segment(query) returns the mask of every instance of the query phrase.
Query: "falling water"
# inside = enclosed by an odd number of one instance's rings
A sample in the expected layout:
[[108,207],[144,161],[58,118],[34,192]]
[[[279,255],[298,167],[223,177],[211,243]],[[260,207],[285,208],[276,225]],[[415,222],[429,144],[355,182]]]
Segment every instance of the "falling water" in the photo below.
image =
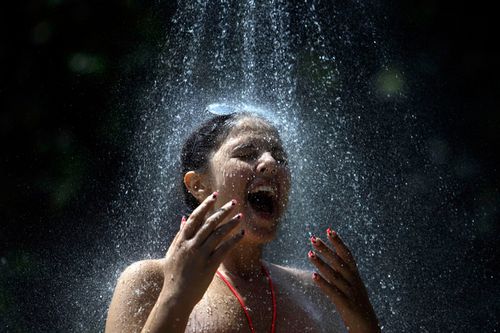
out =
[[[182,140],[199,123],[210,116],[204,108],[211,103],[244,103],[267,110],[281,132],[290,157],[293,182],[289,210],[282,222],[277,240],[268,247],[265,257],[274,262],[312,270],[306,259],[309,234],[322,235],[328,225],[337,230],[352,248],[385,332],[435,331],[436,327],[453,329],[461,325],[461,319],[451,312],[455,298],[430,288],[434,285],[442,287],[454,280],[455,286],[447,289],[448,294],[457,293],[475,273],[459,271],[461,255],[440,253],[446,247],[460,247],[464,253],[471,250],[471,243],[464,229],[475,229],[473,222],[455,198],[457,177],[429,157],[429,141],[434,135],[424,111],[413,106],[404,72],[393,65],[382,34],[373,17],[378,7],[361,1],[343,2],[308,0],[297,3],[280,0],[244,1],[222,0],[181,0],[156,69],[156,77],[138,110],[141,116],[128,168],[129,176],[124,180],[117,200],[110,207],[108,233],[95,251],[91,274],[84,282],[73,278],[75,288],[61,296],[75,311],[68,329],[84,332],[101,330],[115,282],[120,272],[133,261],[162,256],[178,227],[183,210],[180,192],[179,156]],[[435,269],[446,260],[446,270]]]

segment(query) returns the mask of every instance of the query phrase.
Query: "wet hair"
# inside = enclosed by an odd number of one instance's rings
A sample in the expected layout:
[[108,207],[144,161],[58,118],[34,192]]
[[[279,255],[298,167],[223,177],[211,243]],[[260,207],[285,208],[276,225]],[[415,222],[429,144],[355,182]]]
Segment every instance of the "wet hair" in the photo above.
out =
[[224,115],[217,115],[207,120],[200,125],[185,139],[181,152],[181,186],[184,197],[184,201],[188,208],[192,210],[196,208],[199,204],[196,198],[189,192],[184,184],[183,179],[184,175],[190,171],[205,172],[208,168],[209,162],[213,152],[217,151],[229,134],[231,130],[239,120],[248,117],[260,119],[269,124],[274,128],[267,120],[255,114],[244,112],[240,112]]

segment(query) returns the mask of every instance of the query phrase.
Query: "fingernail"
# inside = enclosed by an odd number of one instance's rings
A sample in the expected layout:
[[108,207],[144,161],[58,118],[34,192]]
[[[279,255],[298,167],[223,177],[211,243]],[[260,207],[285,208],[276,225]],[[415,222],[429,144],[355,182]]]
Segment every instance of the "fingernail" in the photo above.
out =
[[316,257],[314,252],[310,250],[308,253],[308,256],[313,259]]
[[231,205],[234,206],[237,204],[237,201],[234,199],[231,200]]
[[218,196],[218,192],[217,191],[212,194],[212,198],[214,199]]
[[327,230],[327,234],[331,237],[333,238],[336,237],[337,233],[333,230],[332,231],[329,227]]
[[241,219],[243,216],[243,214],[241,213],[239,213],[236,218],[239,219]]
[[187,217],[183,216],[182,215],[181,224],[184,224],[186,222],[186,218]]
[[314,280],[318,280],[319,279],[319,275],[315,272],[313,272],[312,275],[312,277]]
[[316,244],[316,237],[315,236],[311,236],[310,239],[310,240],[312,244]]

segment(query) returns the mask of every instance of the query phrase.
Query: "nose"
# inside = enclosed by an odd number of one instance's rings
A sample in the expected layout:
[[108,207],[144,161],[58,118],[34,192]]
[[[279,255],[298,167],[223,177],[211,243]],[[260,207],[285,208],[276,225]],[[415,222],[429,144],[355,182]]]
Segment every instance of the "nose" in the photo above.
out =
[[266,152],[261,155],[261,156],[258,161],[256,169],[258,174],[271,175],[275,174],[277,171],[277,162],[270,152]]

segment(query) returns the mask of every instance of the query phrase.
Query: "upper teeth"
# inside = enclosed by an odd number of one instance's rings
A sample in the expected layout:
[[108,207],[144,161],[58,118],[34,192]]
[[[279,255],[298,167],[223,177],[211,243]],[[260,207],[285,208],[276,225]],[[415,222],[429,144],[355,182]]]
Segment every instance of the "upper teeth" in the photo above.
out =
[[273,195],[277,194],[276,193],[276,189],[274,186],[262,185],[261,185],[254,188],[249,192],[252,193],[258,192],[262,191],[265,192],[269,192]]

